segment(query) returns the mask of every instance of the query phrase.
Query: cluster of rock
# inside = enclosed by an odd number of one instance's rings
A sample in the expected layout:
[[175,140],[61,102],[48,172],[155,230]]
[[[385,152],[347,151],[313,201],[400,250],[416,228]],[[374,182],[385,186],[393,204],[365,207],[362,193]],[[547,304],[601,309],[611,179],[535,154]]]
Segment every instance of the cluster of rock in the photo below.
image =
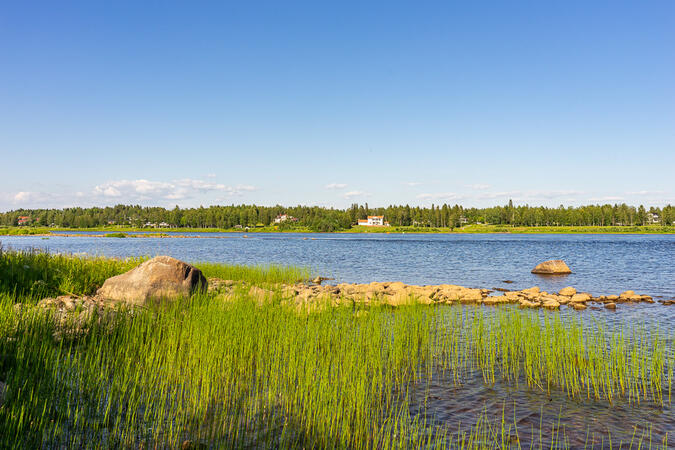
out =
[[588,302],[602,302],[607,309],[615,309],[617,304],[623,302],[655,302],[650,296],[637,294],[630,290],[617,295],[594,297],[590,293],[578,292],[572,287],[567,287],[556,293],[549,293],[536,286],[518,291],[504,291],[498,295],[490,295],[495,291],[486,289],[477,289],[448,284],[421,286],[405,284],[401,282],[375,282],[368,284],[340,284],[336,285],[304,284],[282,285],[267,289],[256,286],[248,286],[244,283],[227,280],[212,279],[210,283],[212,292],[219,292],[225,299],[234,298],[237,292],[244,292],[258,299],[271,298],[280,292],[282,299],[290,300],[296,304],[323,304],[327,301],[335,305],[349,303],[382,304],[398,306],[415,302],[425,304],[451,304],[455,303],[492,305],[505,304],[516,304],[524,308],[538,308],[559,309],[562,304],[578,310],[586,309]]
[[487,297],[483,302],[484,304],[517,303],[522,307],[534,308],[541,307],[552,309],[558,309],[562,305],[566,305],[577,310],[582,310],[587,308],[587,302],[594,302],[603,303],[605,308],[610,309],[615,309],[618,302],[643,302],[654,303],[654,300],[649,295],[639,295],[632,291],[626,291],[618,295],[614,295],[594,297],[590,294],[585,292],[577,292],[575,288],[571,287],[566,287],[562,289],[557,293],[548,293],[535,286],[531,288],[518,291],[511,291],[499,296]]

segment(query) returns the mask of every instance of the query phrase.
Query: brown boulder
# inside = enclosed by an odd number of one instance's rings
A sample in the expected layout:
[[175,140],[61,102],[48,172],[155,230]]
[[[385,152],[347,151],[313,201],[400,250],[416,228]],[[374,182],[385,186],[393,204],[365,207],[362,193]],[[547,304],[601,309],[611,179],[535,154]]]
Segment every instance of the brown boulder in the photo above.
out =
[[559,291],[559,295],[566,296],[570,297],[577,293],[576,289],[573,287],[565,287]]
[[551,260],[540,263],[530,272],[535,274],[554,275],[568,274],[572,273],[570,269],[564,261],[560,260]]
[[543,302],[542,306],[548,309],[558,309],[560,305],[560,303],[554,299],[548,299]]
[[570,302],[574,303],[579,302],[586,302],[591,300],[592,298],[590,294],[586,293],[578,293],[576,294],[575,294],[571,297]]
[[119,301],[134,304],[144,304],[147,300],[160,298],[173,299],[184,297],[189,297],[193,292],[207,289],[207,281],[200,270],[189,264],[168,256],[158,256],[123,274],[107,279],[97,293],[101,297],[107,300]]

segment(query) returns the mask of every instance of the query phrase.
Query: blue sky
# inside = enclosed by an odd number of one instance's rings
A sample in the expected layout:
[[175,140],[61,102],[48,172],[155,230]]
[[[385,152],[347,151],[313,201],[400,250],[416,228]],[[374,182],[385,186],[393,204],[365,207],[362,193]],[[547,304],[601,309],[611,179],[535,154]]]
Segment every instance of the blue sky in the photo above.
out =
[[622,202],[650,205],[675,204],[675,1],[540,2],[136,2],[10,2],[0,7],[0,209],[127,204],[190,206],[239,203],[344,206],[357,202],[372,205],[445,203],[484,206],[513,202],[554,206]]

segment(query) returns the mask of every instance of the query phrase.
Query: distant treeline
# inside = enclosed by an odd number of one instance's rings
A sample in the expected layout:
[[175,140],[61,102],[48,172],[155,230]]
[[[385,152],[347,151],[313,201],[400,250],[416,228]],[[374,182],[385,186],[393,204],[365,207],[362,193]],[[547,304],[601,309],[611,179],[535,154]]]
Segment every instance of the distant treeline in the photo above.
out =
[[445,227],[453,228],[468,224],[483,224],[525,226],[629,226],[654,224],[671,225],[675,222],[675,213],[671,205],[662,208],[641,206],[635,207],[624,204],[550,208],[531,206],[515,206],[510,201],[508,205],[485,208],[464,208],[459,205],[443,205],[427,207],[393,206],[374,208],[364,205],[354,204],[346,209],[303,206],[288,207],[274,206],[239,205],[165,209],[161,207],[145,207],[137,205],[119,205],[112,207],[49,209],[22,209],[0,213],[0,226],[45,226],[71,228],[88,228],[114,226],[143,227],[147,225],[184,228],[225,228],[267,226],[273,225],[276,217],[284,213],[298,220],[287,220],[277,225],[281,228],[305,227],[320,231],[331,231],[349,228],[369,215],[383,215],[392,226]]

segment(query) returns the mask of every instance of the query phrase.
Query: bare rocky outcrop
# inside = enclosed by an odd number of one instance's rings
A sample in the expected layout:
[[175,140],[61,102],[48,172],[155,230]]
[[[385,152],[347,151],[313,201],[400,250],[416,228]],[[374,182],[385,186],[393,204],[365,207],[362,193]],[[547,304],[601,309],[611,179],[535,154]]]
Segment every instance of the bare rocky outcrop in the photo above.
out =
[[[607,296],[593,297],[588,293],[577,293],[575,289],[570,287],[565,293],[575,292],[572,296],[549,293],[536,286],[518,291],[499,291],[497,295],[490,295],[494,290],[470,288],[449,284],[418,286],[405,284],[401,282],[374,282],[367,284],[353,284],[343,283],[335,285],[318,285],[309,283],[283,284],[264,288],[252,287],[243,282],[212,279],[208,283],[221,298],[228,300],[234,299],[237,293],[248,295],[260,302],[279,297],[284,302],[289,302],[299,307],[312,309],[329,305],[335,306],[349,304],[401,306],[406,304],[419,303],[428,305],[447,304],[468,304],[494,306],[505,304],[515,304],[522,308],[544,308],[557,310],[564,306],[578,310],[586,310],[588,302],[611,303]],[[648,301],[645,296],[640,296],[641,301]]]
[[563,260],[551,260],[540,263],[530,272],[534,274],[549,275],[559,275],[568,274],[572,273],[570,269],[567,265]]
[[97,296],[109,301],[124,302],[130,304],[141,305],[152,299],[173,299],[189,297],[193,292],[207,289],[208,283],[200,270],[189,264],[168,256],[158,256],[123,274],[107,279],[97,292]]

